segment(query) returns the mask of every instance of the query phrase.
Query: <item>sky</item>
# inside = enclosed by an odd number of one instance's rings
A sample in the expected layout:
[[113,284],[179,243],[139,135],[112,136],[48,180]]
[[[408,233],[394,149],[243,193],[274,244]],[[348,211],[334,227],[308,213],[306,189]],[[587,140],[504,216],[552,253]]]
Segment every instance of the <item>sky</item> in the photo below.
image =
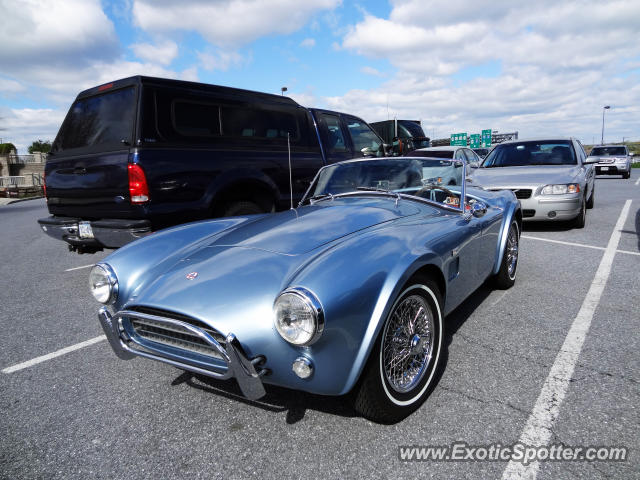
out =
[[405,0],[352,2],[341,0],[0,0],[0,138],[17,146],[21,155],[34,140],[53,140],[70,105],[81,90],[136,74],[189,80],[279,94],[284,86],[287,94],[304,106],[327,108],[354,114],[369,122],[395,118],[420,120],[428,137],[443,138],[458,132],[477,133],[488,128],[502,132],[518,131],[520,138],[554,135],[575,136],[588,145],[601,140],[603,106],[607,105],[604,141],[640,140],[640,1],[636,0],[527,0]]

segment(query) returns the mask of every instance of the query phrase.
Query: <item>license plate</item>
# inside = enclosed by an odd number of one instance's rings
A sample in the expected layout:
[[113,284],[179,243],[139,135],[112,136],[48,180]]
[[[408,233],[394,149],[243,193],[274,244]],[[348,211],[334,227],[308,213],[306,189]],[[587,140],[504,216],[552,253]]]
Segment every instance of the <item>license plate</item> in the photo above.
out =
[[78,224],[80,238],[84,238],[93,239],[94,237],[92,229],[90,222],[86,221],[83,221]]
[[603,171],[605,171],[609,170],[609,167],[601,167],[599,168]]

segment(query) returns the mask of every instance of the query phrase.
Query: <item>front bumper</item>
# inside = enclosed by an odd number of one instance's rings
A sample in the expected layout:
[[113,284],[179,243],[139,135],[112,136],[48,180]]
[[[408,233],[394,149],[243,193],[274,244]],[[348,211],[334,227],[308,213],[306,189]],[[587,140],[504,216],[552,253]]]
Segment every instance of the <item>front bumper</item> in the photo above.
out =
[[[529,186],[505,187],[504,188],[488,187],[484,187],[490,190],[508,189],[514,191],[521,204],[523,217],[523,221],[565,221],[573,219],[581,213],[583,198],[583,193],[556,195],[540,195],[541,186]],[[523,192],[530,192],[529,196],[523,198]]]
[[599,163],[595,165],[596,175],[619,175],[628,173],[630,170],[630,163]]
[[118,248],[132,241],[152,233],[150,220],[108,219],[103,219],[88,222],[91,227],[93,238],[80,236],[79,224],[83,219],[71,217],[52,216],[37,220],[43,231],[56,240],[62,240],[75,247],[94,248]]
[[[98,315],[100,323],[111,346],[118,358],[126,360],[139,356],[169,364],[175,367],[222,380],[235,378],[244,396],[252,400],[260,398],[266,394],[261,378],[268,373],[268,370],[260,367],[266,360],[263,356],[248,359],[240,343],[233,333],[226,335],[224,346],[205,330],[179,320],[139,312],[124,310],[112,316],[106,307],[101,307]],[[195,354],[186,357],[183,350],[173,348],[169,345],[146,341],[134,334],[130,327],[131,318],[163,325],[165,328],[189,332],[207,344],[208,348],[218,353],[214,357]]]

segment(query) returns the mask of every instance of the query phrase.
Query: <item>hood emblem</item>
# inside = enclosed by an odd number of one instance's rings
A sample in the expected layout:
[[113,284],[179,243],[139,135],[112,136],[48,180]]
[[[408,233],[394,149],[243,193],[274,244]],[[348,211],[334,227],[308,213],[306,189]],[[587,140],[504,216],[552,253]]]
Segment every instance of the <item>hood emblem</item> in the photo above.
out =
[[194,271],[187,274],[186,277],[189,280],[193,280],[198,276],[198,272],[196,272]]

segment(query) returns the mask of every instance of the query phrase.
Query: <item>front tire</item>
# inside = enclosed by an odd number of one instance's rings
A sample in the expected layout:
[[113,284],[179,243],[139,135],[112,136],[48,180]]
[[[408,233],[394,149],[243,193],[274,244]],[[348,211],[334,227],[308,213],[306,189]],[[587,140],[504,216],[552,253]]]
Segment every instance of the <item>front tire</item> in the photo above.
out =
[[519,242],[520,234],[517,221],[513,220],[507,233],[507,237],[504,250],[502,255],[502,259],[498,273],[494,276],[494,282],[497,288],[502,289],[510,289],[514,284],[516,279],[519,249]]
[[626,171],[628,172],[623,173],[623,179],[629,179],[631,175],[630,172],[631,171]]
[[414,278],[396,299],[367,362],[355,396],[354,407],[362,416],[379,423],[391,423],[399,421],[417,409],[428,395],[433,385],[435,374],[440,363],[444,329],[441,297],[436,283],[429,279]]
[[588,200],[586,206],[587,209],[593,209],[594,207],[595,189],[595,184],[592,189],[592,191],[591,195]]
[[578,216],[574,219],[573,223],[573,227],[579,229],[584,227],[586,223],[586,200],[584,197],[583,199],[580,212]]

